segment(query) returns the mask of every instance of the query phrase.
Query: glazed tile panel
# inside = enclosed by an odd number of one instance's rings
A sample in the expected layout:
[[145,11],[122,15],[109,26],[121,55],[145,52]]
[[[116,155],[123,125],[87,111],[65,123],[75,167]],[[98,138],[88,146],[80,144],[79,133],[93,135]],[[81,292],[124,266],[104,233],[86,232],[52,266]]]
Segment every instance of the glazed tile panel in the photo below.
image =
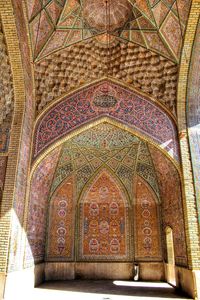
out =
[[[63,144],[61,149],[54,150],[40,163],[33,176],[30,197],[28,235],[29,249],[27,243],[26,266],[30,266],[32,261],[39,262],[44,261],[46,252],[46,261],[132,261],[134,257],[139,261],[162,261],[161,240],[162,239],[162,250],[166,250],[164,240],[164,228],[169,225],[173,230],[174,238],[176,242],[175,248],[176,264],[185,266],[187,263],[180,181],[179,175],[172,163],[159,150],[123,129],[105,122],[76,135]],[[161,212],[162,214],[163,228],[161,221]]]
[[88,188],[81,199],[79,215],[80,220],[79,231],[80,240],[79,247],[79,259],[84,260],[125,260],[129,258],[129,234],[128,211],[128,204],[125,196],[116,182],[106,170],[103,170]]
[[25,267],[33,266],[34,262],[39,262],[44,260],[45,249],[46,224],[48,201],[48,197],[57,161],[59,154],[60,149],[56,148],[49,156],[42,161],[35,171],[31,180],[31,184],[28,213],[27,230],[26,255],[25,253]]
[[[150,150],[153,160],[158,180],[162,202],[162,211],[163,229],[163,233],[167,226],[171,227],[173,232],[175,259],[177,265],[186,266],[187,264],[186,238],[185,234],[183,209],[182,198],[181,183],[180,178],[178,172],[172,163],[156,149],[150,146]],[[165,259],[166,257],[166,246],[165,248]]]
[[132,178],[136,172],[140,176],[152,187],[152,188],[159,199],[159,189],[154,168],[148,148],[148,145],[132,134],[122,129],[105,122],[83,132],[74,137],[63,145],[60,158],[54,177],[51,189],[50,195],[52,195],[58,187],[66,178],[72,174],[76,175],[76,195],[79,196],[84,186],[97,170],[105,166],[111,169],[124,185],[129,193],[131,198],[132,192]]
[[73,177],[71,177],[65,181],[64,184],[59,187],[51,199],[49,205],[49,232],[48,236],[47,257],[48,260],[68,260],[73,259],[74,245],[74,221],[75,217],[74,208],[74,197],[73,192],[74,186]]
[[155,194],[151,191],[149,186],[142,180],[137,176],[136,185],[136,202],[134,206],[135,234],[135,256],[136,260],[149,260],[150,257],[152,261],[153,260],[162,260],[161,244],[160,235],[160,229],[159,210],[158,199],[156,199]]
[[179,153],[176,132],[176,128],[174,123],[170,117],[156,105],[141,96],[115,84],[106,81],[98,84],[90,86],[75,94],[66,98],[46,112],[38,121],[36,128],[34,140],[34,148],[33,157],[34,159],[52,143],[59,140],[62,137],[83,125],[102,117],[106,116],[114,119],[130,127],[154,141],[158,145],[169,153],[174,159],[179,160]]

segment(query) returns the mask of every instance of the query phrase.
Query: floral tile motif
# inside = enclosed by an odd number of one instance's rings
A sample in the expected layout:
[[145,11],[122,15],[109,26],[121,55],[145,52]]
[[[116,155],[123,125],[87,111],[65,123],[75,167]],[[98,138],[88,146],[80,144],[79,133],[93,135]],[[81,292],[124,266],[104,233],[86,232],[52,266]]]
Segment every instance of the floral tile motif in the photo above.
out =
[[[159,107],[145,98],[122,87],[110,82],[104,81],[96,85],[92,85],[75,94],[65,98],[45,113],[38,121],[34,138],[34,143],[33,160],[51,144],[72,131],[101,117],[109,117],[118,121],[130,127],[143,135],[152,139],[157,144],[167,151],[171,157],[178,161],[179,161],[179,153],[176,135],[176,128],[172,119]],[[96,100],[98,96],[107,97],[107,95],[116,99],[112,106],[96,106]]]

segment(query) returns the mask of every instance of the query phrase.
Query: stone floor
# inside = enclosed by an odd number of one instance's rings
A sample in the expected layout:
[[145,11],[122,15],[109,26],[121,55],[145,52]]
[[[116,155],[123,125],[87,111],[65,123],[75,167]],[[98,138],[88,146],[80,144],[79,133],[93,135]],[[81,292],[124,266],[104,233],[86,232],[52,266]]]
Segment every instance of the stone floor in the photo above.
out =
[[190,299],[185,295],[178,293],[169,285],[165,283],[140,282],[120,281],[98,281],[74,280],[76,281],[55,282],[51,282],[45,283],[35,289],[33,293],[28,298],[32,300],[65,300],[63,299],[72,300],[112,300],[147,299]]

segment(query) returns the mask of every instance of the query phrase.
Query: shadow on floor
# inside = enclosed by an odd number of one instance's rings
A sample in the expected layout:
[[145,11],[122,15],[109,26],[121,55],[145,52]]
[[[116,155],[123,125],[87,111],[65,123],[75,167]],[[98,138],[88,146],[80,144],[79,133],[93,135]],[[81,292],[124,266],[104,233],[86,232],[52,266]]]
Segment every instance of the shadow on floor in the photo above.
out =
[[[103,300],[122,299],[127,299],[127,297],[133,299],[141,299],[139,298],[148,299],[162,299],[191,299],[186,295],[175,289],[166,283],[150,282],[142,282],[122,281],[100,280],[96,281],[88,280],[75,280],[69,281],[47,282],[38,287],[37,290],[50,290],[66,292],[66,299],[76,299],[75,296],[77,294],[78,299],[82,300],[86,298],[88,299],[91,298],[84,294],[96,296],[99,294]],[[121,297],[114,297],[119,296]],[[59,298],[56,299],[59,300]]]

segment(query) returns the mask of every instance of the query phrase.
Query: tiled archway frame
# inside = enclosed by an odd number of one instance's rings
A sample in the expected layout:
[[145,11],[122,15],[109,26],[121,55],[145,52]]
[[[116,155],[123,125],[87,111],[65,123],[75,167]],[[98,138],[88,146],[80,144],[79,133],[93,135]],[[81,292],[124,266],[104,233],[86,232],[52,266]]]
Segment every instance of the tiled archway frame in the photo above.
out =
[[[42,157],[38,158],[34,164],[32,168],[32,173],[31,171],[32,176],[30,176],[30,194],[29,192],[30,197],[29,201],[28,201],[33,208],[35,205],[43,205],[44,201],[46,201],[49,196],[51,194],[50,191],[51,180],[49,178],[53,178],[54,176],[54,181],[56,182],[59,175],[57,174],[61,174],[59,171],[54,174],[58,173],[56,174],[58,175],[54,175],[53,167],[51,171],[47,168],[51,167],[51,164],[56,165],[63,169],[68,170],[66,174],[66,176],[62,177],[62,180],[66,179],[70,174],[70,177],[72,173],[70,173],[72,169],[65,168],[66,164],[65,163],[63,164],[63,162],[69,163],[69,159],[73,153],[72,149],[70,147],[70,151],[65,151],[61,150],[60,152],[60,150],[63,143],[64,145],[66,140],[65,137],[60,140],[60,146],[58,146],[54,144],[46,150]],[[177,202],[181,205],[181,198],[177,197],[176,201],[174,201],[176,197],[176,193],[174,198],[170,197],[167,195],[169,190],[174,191],[175,182],[176,182],[174,174],[174,172],[168,172],[169,168],[166,168],[167,166],[166,160],[159,162],[159,159],[154,162],[155,166],[159,163],[160,168],[161,172],[158,171],[157,176],[159,176],[159,173],[164,173],[165,177],[164,178],[168,177],[168,178],[172,177],[173,178],[173,182],[170,186],[167,181],[167,185],[168,188],[166,190],[166,184],[164,183],[163,183],[165,194],[166,192],[166,198],[164,194],[164,198],[165,199],[170,199],[166,203],[165,207],[168,207],[170,202],[175,206],[172,207],[177,207]],[[146,151],[144,151],[145,147],[141,147],[140,151],[141,151],[137,156],[139,159],[139,161],[143,161],[143,159],[149,164],[151,162],[149,162],[145,159],[146,155]],[[34,255],[34,259],[38,261],[42,260],[44,253],[43,249],[40,253],[42,254],[38,257],[38,248],[37,251],[37,256]],[[159,157],[158,153],[159,153],[164,157],[166,157],[163,150],[156,150],[156,152],[154,156]],[[90,127],[87,126],[89,125],[85,125],[81,128],[83,136],[85,130],[90,132]],[[29,255],[26,255],[26,266],[31,264],[32,263],[30,259],[29,260]],[[77,134],[77,130],[73,130],[73,137],[71,133],[71,138],[75,137],[80,134],[80,130]],[[119,177],[119,182],[121,182],[124,187],[123,191],[126,191],[126,183],[124,186],[124,182],[121,179],[123,178]],[[48,188],[48,192],[46,192],[47,199],[45,200],[44,194],[41,198],[41,193],[44,193],[46,188]],[[45,188],[38,188],[40,187],[38,186],[42,187],[42,181],[41,177],[44,178],[45,182]],[[91,181],[93,177],[92,177],[89,182],[88,180],[91,176],[87,177],[86,186],[90,185]],[[98,127],[96,121],[95,124],[90,125],[94,126],[91,131],[95,132],[95,127]],[[28,222],[30,231],[32,227],[33,229],[34,224]],[[119,128],[123,129],[123,126],[121,124],[117,124],[115,123],[114,125],[119,127]],[[33,185],[34,178],[37,178],[36,182],[38,182],[39,186],[38,185]],[[68,141],[64,147],[69,147],[69,145],[70,139],[68,136]],[[58,154],[57,158],[52,156],[55,150]],[[29,239],[30,242],[30,239],[34,240],[34,236],[30,236],[33,234],[29,235],[28,233]],[[34,214],[31,210],[29,214],[32,220],[32,218]],[[182,214],[179,213],[178,219],[179,219],[178,223],[180,223],[180,221]],[[65,181],[60,181],[56,187],[58,188],[59,184],[63,185],[61,183]],[[172,220],[173,225],[175,226],[175,224],[174,219],[170,217]],[[28,251],[34,253],[34,247],[32,247],[32,251]],[[77,179],[76,186],[80,185],[79,184],[78,181]],[[105,121],[104,120],[104,119],[99,120],[99,122]],[[83,185],[81,189],[83,193],[86,189],[82,190]],[[36,232],[36,236],[38,231],[37,230],[33,233],[35,234]],[[156,148],[151,146],[151,153],[153,148],[154,148]],[[40,241],[44,239],[39,237]],[[34,243],[31,242],[31,245],[34,246]],[[72,165],[76,165],[75,161]],[[107,168],[111,171],[108,165]],[[178,205],[179,209],[182,206]],[[132,193],[128,194],[132,196]],[[177,212],[177,209],[173,211]],[[35,243],[36,246],[39,243]],[[41,216],[40,218],[40,223],[41,221]],[[85,140],[88,141],[88,138]],[[82,172],[83,176],[85,175]],[[62,163],[60,163],[61,159]],[[37,211],[35,208],[33,209]],[[181,231],[178,232],[182,232],[182,229]],[[41,173],[41,175],[38,174]],[[52,190],[55,191],[55,189]],[[64,152],[64,157],[63,155]],[[154,188],[152,191],[153,192]],[[28,197],[28,192],[27,195]],[[59,158],[59,162],[58,161]]]
[[101,81],[84,88],[78,92],[66,97],[62,98],[59,102],[52,106],[41,115],[40,115],[36,121],[33,144],[33,161],[42,154],[47,148],[56,143],[62,138],[70,134],[75,130],[79,129],[84,125],[96,122],[100,119],[105,118],[115,121],[134,131],[134,132],[163,150],[174,160],[179,163],[179,150],[176,125],[173,119],[160,107],[145,97],[120,85],[106,80]]

